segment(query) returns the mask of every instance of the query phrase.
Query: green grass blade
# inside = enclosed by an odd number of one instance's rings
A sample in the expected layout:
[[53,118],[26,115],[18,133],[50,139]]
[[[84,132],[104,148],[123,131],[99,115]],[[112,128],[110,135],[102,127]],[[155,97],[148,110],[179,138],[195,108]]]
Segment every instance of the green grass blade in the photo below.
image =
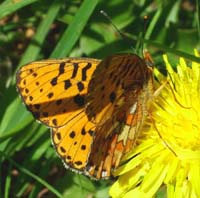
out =
[[199,0],[196,0],[196,21],[197,25],[198,37],[199,42],[198,43],[199,46],[198,46],[200,49],[200,5]]
[[168,47],[167,46],[153,41],[145,40],[143,41],[146,42],[151,45],[160,49],[161,50],[165,51],[167,54],[167,52],[187,59],[195,62],[200,63],[200,58],[195,56],[182,51],[178,50]]
[[11,14],[19,9],[21,9],[23,7],[33,3],[37,1],[38,0],[22,0],[18,1],[9,1],[3,2],[0,6],[0,18],[2,18],[10,14]]
[[52,58],[59,58],[64,57],[69,54],[74,45],[80,36],[83,29],[87,23],[87,22],[89,18],[93,12],[98,2],[98,0],[85,0],[81,5],[81,6],[70,25],[68,26],[66,30],[63,34],[59,42],[51,55]]
[[[146,39],[142,39],[143,42],[149,44],[147,45],[151,45],[165,52],[166,53],[171,53],[178,56],[182,57],[195,62],[200,63],[200,61],[199,57],[197,57],[195,56],[182,51],[178,50],[175,49],[162,44],[157,42],[148,40]],[[127,34],[126,32],[126,36],[131,39],[133,40],[137,39],[135,37],[130,34]]]
[[9,173],[6,177],[5,188],[5,198],[9,198],[9,193],[11,186],[11,173],[10,175],[11,171],[11,165],[9,165]]
[[[0,124],[0,143],[11,137],[17,133],[32,121],[33,119],[29,112],[27,110],[26,112],[24,108],[21,104],[21,102],[19,98],[16,98],[8,107],[6,110],[4,115]],[[17,118],[19,119],[16,119]]]
[[62,5],[62,4],[55,0],[51,5],[49,8],[46,16],[40,24],[37,30],[37,32],[33,38],[32,41],[34,41],[34,42],[30,44],[23,56],[19,64],[19,65],[23,65],[36,59],[41,49],[41,46],[42,44],[45,40],[45,38],[49,31],[50,27],[58,13],[59,10]]
[[9,162],[20,170],[20,171],[29,176],[35,180],[40,183],[44,186],[48,188],[48,190],[55,194],[57,197],[62,198],[64,197],[54,188],[54,187],[50,185],[45,181],[33,173],[31,172],[27,169],[23,167],[19,164],[17,163],[2,152],[0,150],[1,155],[3,155]]
[[[161,6],[159,9],[152,18],[149,25],[147,30],[145,34],[145,38],[148,39],[149,39],[154,29],[155,28],[158,21],[160,17],[163,10]],[[145,45],[144,48],[146,47]]]

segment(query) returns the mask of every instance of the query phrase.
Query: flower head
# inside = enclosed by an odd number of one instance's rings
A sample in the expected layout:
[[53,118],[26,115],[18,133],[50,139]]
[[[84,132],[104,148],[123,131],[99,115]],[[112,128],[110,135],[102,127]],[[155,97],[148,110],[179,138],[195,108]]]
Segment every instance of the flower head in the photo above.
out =
[[[132,197],[153,197],[157,191],[161,190],[166,188],[168,197],[181,197],[196,198],[200,197],[200,190],[199,186],[200,182],[200,64],[193,62],[191,67],[188,66],[185,60],[181,57],[176,71],[173,70],[168,60],[165,54],[164,59],[168,74],[167,79],[155,69],[155,73],[158,79],[163,84],[156,92],[151,107],[149,111],[149,115],[144,125],[141,135],[138,139],[139,143],[124,159],[129,161],[116,170],[115,175],[119,175],[118,179],[113,185],[110,190],[111,197],[121,197],[125,198]],[[197,51],[195,56],[198,56]]]

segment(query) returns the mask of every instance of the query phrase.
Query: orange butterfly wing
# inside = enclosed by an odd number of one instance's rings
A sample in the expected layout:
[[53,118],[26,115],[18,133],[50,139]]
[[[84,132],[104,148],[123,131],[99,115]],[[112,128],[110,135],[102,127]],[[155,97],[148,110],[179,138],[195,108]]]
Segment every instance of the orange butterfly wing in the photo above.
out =
[[48,126],[52,127],[52,137],[55,148],[66,166],[95,178],[108,178],[111,174],[111,170],[119,165],[122,155],[130,150],[140,129],[144,117],[151,88],[151,83],[152,76],[150,71],[142,59],[135,55],[131,54],[125,54],[123,55],[116,55],[108,57],[101,62],[95,59],[75,59],[71,58],[60,60],[50,60],[34,62],[22,67],[17,74],[17,87],[28,109],[33,113],[34,117]]
[[87,93],[88,84],[97,64],[101,61],[94,59],[81,58],[79,59],[67,58],[69,59],[50,60],[36,61],[21,67],[17,74],[17,87],[20,94],[26,106],[32,113],[34,117],[43,123],[50,127],[54,127],[61,126],[65,125],[68,121],[72,119],[83,110],[85,103],[85,97]]
[[109,177],[111,170],[116,168],[119,164],[122,156],[130,150],[135,142],[146,114],[147,114],[147,104],[152,94],[153,89],[152,80],[152,70],[148,68],[144,60],[133,54],[122,54],[108,57],[101,62],[97,67],[89,84],[88,93],[86,97],[87,102],[86,105],[86,112],[90,120],[96,125],[95,136],[91,151],[87,165],[87,171],[89,175],[92,175],[98,178],[105,177]]

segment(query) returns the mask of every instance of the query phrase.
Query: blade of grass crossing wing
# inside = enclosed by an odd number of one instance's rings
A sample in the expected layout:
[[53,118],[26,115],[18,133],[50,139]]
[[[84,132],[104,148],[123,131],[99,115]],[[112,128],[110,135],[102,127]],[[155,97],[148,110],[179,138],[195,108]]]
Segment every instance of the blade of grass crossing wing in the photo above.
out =
[[39,0],[28,0],[14,1],[6,0],[8,1],[4,1],[0,6],[0,18],[2,18],[6,16],[7,15],[11,14],[16,11],[22,8],[23,7],[33,3]]

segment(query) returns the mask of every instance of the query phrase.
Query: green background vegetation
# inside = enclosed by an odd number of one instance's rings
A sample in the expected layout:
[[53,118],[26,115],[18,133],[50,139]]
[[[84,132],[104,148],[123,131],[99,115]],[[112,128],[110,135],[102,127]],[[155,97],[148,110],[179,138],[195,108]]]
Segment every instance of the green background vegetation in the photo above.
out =
[[[46,0],[4,0],[0,5],[0,197],[71,197],[75,198],[86,197],[104,198],[109,197],[108,193],[109,187],[112,184],[113,180],[101,181],[93,181],[83,175],[79,175],[65,169],[61,161],[57,156],[51,144],[49,129],[44,126],[37,123],[25,108],[16,91],[15,80],[15,74],[17,67],[32,61],[40,59],[68,57],[84,57],[103,58],[108,55],[127,51],[141,54],[136,47],[141,39],[138,37],[143,38],[143,45],[151,54],[155,62],[155,66],[164,71],[164,65],[162,59],[162,53],[168,53],[171,61],[175,63],[178,57],[182,56],[190,60],[200,61],[193,56],[193,48],[200,48],[199,41],[200,32],[199,25],[199,8],[198,1],[180,0],[157,1],[121,0],[56,0],[52,1]],[[106,11],[119,30],[129,35],[128,39],[122,39],[112,25],[104,16],[100,14],[100,10]],[[143,20],[144,15],[150,16],[146,26]],[[157,197],[164,197],[165,191],[157,194]]]

